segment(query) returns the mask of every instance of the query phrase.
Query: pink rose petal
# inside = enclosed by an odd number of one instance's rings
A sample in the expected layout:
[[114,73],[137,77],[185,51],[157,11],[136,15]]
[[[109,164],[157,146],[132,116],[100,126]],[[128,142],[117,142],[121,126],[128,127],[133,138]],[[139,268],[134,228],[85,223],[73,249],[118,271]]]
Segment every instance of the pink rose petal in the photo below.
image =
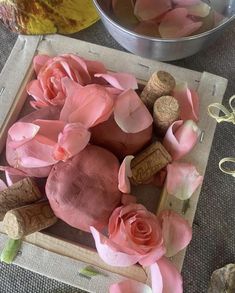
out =
[[51,58],[51,57],[47,55],[43,55],[44,54],[40,55],[36,55],[33,60],[34,69],[37,75],[38,75],[38,74],[41,69]]
[[164,241],[165,246],[166,244],[167,251],[166,256],[170,257],[173,256],[183,249],[188,245],[191,240],[192,236],[192,229],[189,224],[183,217],[172,211],[168,210],[163,210],[159,215],[159,219],[161,220],[162,226],[162,230]]
[[48,106],[48,103],[45,101],[44,96],[43,90],[39,81],[37,80],[33,80],[29,82],[26,88],[28,94],[32,96],[35,100],[36,101],[31,101],[32,106],[35,108],[40,107],[44,107]]
[[73,156],[77,154],[85,148],[88,143],[90,139],[90,133],[82,124],[78,123],[71,123],[73,124],[68,124],[64,127],[63,131],[59,134],[58,138],[58,142],[55,147],[54,156],[55,159],[65,161]]
[[132,89],[138,89],[138,86],[136,78],[132,74],[124,73],[112,73],[110,72],[106,74],[95,74],[95,77],[99,77],[104,79],[105,80],[111,85],[116,88],[121,90]]
[[[157,263],[158,267],[159,267],[163,282],[163,288],[162,293],[183,293],[183,285],[182,278],[180,274],[176,268],[166,257],[162,257]],[[154,275],[152,272],[152,265],[151,267],[152,283],[153,281]],[[153,292],[155,292],[154,289]]]
[[201,0],[172,0],[173,3],[177,5],[184,6],[189,6],[197,4],[201,2]]
[[158,265],[158,263],[154,262],[150,267],[151,276],[152,290],[153,293],[163,293],[163,280],[160,269]]
[[118,177],[119,184],[118,185],[119,190],[124,193],[130,193],[131,191],[131,187],[129,178],[132,177],[132,172],[130,166],[131,160],[135,157],[133,156],[126,156],[123,161],[120,167]]
[[115,103],[114,108],[114,118],[119,127],[126,133],[136,133],[142,131],[152,125],[153,119],[151,115],[148,110],[134,90],[129,89],[118,96]]
[[107,120],[111,116],[113,109],[113,100],[111,95],[104,86],[98,85],[93,84],[82,87],[66,78],[67,79],[63,79],[63,84],[69,94],[66,99],[65,103],[63,107],[60,115],[60,119],[64,121],[68,121],[70,123],[74,123],[78,122],[82,124],[88,128],[92,127]]
[[192,164],[184,163],[173,162],[172,164],[168,164],[167,168],[167,172],[166,187],[168,193],[182,200],[185,200],[191,197],[194,192],[202,182],[203,180],[203,176],[200,176],[196,169]]
[[164,146],[171,155],[173,159],[173,160],[177,160],[181,158],[191,151],[194,146],[196,145],[198,138],[200,134],[200,130],[196,124],[192,120],[188,120],[184,122],[181,120],[182,121],[177,121],[172,124],[168,129],[163,141]]
[[91,232],[95,241],[97,251],[102,260],[108,264],[112,266],[117,266],[124,267],[132,265],[138,262],[140,256],[137,254],[130,255],[126,253],[122,252],[122,248],[116,243],[115,243],[104,236],[97,231],[94,227],[90,227]]
[[153,292],[151,288],[147,285],[140,282],[133,280],[129,279],[118,283],[114,284],[111,285],[109,289],[109,293],[151,293]]
[[200,17],[203,18],[208,16],[210,12],[211,8],[209,5],[204,2],[200,1],[199,2],[199,3],[187,7],[188,13],[188,14],[196,17]]
[[201,21],[195,22],[190,18],[188,16],[188,12],[186,8],[176,8],[165,14],[159,26],[159,32],[162,38],[179,38],[191,35],[192,33],[196,31],[202,26],[202,22]]
[[10,186],[15,183],[28,176],[27,175],[25,172],[24,172],[18,169],[8,166],[0,166],[0,170],[3,171],[5,171],[5,174],[7,185]]
[[85,64],[86,63],[89,74],[93,77],[96,73],[106,73],[107,71],[103,63],[102,63],[98,61],[89,60],[85,60]]
[[139,262],[142,266],[149,266],[151,265],[160,259],[166,253],[166,249],[164,245],[160,244],[159,245],[152,249],[151,252],[150,252],[140,259]]
[[199,98],[196,91],[189,89],[186,82],[179,84],[174,88],[173,95],[178,101],[180,106],[180,116],[182,120],[192,120],[197,122],[199,119]]
[[39,126],[32,123],[18,122],[17,122],[9,129],[8,133],[11,139],[11,146],[15,148],[20,146],[26,143],[34,138],[39,131],[40,127]]
[[172,5],[170,0],[157,0],[159,1],[153,0],[144,0],[146,1],[140,0],[136,0],[135,6],[134,9],[134,13],[138,19],[143,20],[143,21],[150,20],[156,18],[164,13],[165,13],[172,8]]

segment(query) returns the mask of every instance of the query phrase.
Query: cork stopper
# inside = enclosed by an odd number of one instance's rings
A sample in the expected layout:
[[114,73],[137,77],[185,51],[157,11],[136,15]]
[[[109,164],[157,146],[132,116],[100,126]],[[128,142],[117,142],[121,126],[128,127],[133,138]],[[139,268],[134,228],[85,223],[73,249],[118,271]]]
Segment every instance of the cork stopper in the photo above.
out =
[[169,95],[174,88],[176,83],[174,77],[167,72],[163,71],[159,71],[153,73],[144,89],[143,90],[140,96],[141,99],[146,106],[151,112],[153,107],[153,106],[156,99],[162,96]]
[[172,159],[170,155],[166,150],[163,145],[159,142],[155,142],[141,152],[131,161],[131,165],[132,177],[130,178],[132,183],[137,185],[138,184],[142,184],[148,182],[154,174],[155,174],[163,168],[170,162],[172,161]]
[[46,228],[54,224],[57,220],[57,219],[52,210],[50,206],[48,201],[41,202],[22,207],[9,211],[6,214],[3,221],[3,225],[8,236],[13,239],[19,239],[23,237]]
[[29,178],[23,178],[25,179],[19,181],[8,188],[0,192],[0,221],[2,221],[6,213],[7,212],[12,209],[32,203],[37,201],[41,199],[42,195],[39,189],[33,179]]
[[162,96],[155,101],[153,109],[153,116],[154,124],[157,135],[164,135],[171,124],[176,121],[179,120],[180,114],[180,107],[178,102],[174,97],[170,96]]

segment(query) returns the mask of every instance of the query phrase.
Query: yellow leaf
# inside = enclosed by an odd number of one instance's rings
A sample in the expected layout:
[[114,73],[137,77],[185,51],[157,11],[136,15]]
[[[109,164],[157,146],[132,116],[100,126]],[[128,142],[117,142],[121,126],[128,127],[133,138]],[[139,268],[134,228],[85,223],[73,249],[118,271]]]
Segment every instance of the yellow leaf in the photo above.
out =
[[99,19],[98,15],[93,4],[92,0],[38,0],[34,1],[22,0],[0,0],[0,19],[12,30],[24,34],[38,34],[57,33],[55,32],[66,34],[77,32],[91,25]]

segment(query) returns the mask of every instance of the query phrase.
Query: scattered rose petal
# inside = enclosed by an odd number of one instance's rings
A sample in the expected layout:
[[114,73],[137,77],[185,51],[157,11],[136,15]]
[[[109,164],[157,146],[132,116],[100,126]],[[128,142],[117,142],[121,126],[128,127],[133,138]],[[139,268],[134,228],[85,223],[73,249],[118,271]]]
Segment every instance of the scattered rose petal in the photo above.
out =
[[195,167],[191,164],[187,163],[183,163],[173,162],[172,164],[168,164],[167,168],[167,172],[166,187],[168,193],[182,200],[185,200],[191,197],[194,192],[202,182],[203,180],[203,176],[200,176]]
[[40,127],[39,126],[32,123],[18,122],[16,122],[16,123],[12,125],[8,132],[9,135],[11,139],[11,146],[15,148],[20,146],[33,139],[39,131]]
[[[152,292],[155,293],[163,293],[163,280],[160,269],[159,268],[158,263],[153,263],[150,267],[151,276],[152,288]],[[159,261],[162,259],[158,260]]]
[[144,0],[146,1],[140,0],[136,0],[135,6],[134,9],[134,13],[138,19],[143,20],[143,21],[150,20],[156,18],[161,15],[165,13],[172,8],[172,5],[170,0],[157,0],[159,1],[153,0]]
[[5,171],[5,174],[7,185],[10,186],[15,183],[27,177],[27,174],[24,172],[18,169],[8,166],[0,166],[0,170],[3,171]]
[[186,8],[176,8],[165,14],[159,26],[159,31],[162,38],[179,38],[188,36],[199,29],[202,25],[201,21],[196,22],[189,18],[188,16],[188,12]]
[[54,156],[55,159],[65,161],[77,154],[85,148],[88,143],[90,139],[90,133],[82,124],[78,123],[71,123],[73,124],[68,124],[64,127],[63,131],[59,134],[58,138],[58,142],[55,147]]
[[[160,270],[161,275],[163,280],[163,288],[162,293],[173,293],[171,292],[178,293],[183,293],[183,285],[182,278],[180,274],[176,268],[166,257],[163,257],[159,260],[158,260],[157,264]],[[152,264],[151,269],[152,279],[152,281],[154,276],[152,273]],[[153,292],[155,292],[154,289]]]
[[204,2],[200,1],[200,2],[194,5],[190,6],[187,7],[188,13],[190,15],[198,17],[202,17],[203,18],[208,16],[210,12],[211,8],[209,5]]
[[200,134],[200,130],[196,124],[196,123],[191,120],[188,120],[184,122],[181,120],[173,123],[168,129],[163,141],[164,146],[170,154],[172,156],[173,160],[177,160],[181,158],[191,151],[194,146],[196,145],[198,138]]
[[118,96],[115,103],[114,108],[114,118],[119,127],[126,133],[136,133],[142,131],[152,125],[153,119],[151,115],[148,110],[134,90],[129,89]]
[[132,74],[124,73],[112,73],[110,72],[106,74],[95,74],[95,77],[99,77],[104,79],[105,80],[111,85],[115,88],[122,90],[131,89],[138,89],[138,86],[136,78]]
[[129,279],[118,283],[114,284],[111,285],[109,289],[109,293],[151,293],[153,292],[151,288],[147,285],[140,282],[133,280]]
[[113,109],[113,100],[111,95],[104,86],[98,85],[93,84],[82,87],[76,83],[66,78],[62,81],[65,88],[69,95],[67,97],[65,103],[63,107],[60,115],[60,119],[64,121],[68,121],[70,123],[74,123],[78,122],[89,128],[107,120],[111,116]]
[[132,255],[122,252],[122,247],[110,240],[106,237],[99,233],[94,227],[90,227],[91,232],[94,238],[96,246],[96,248],[99,254],[103,261],[112,266],[117,266],[124,267],[132,265],[138,262],[138,261],[140,257],[137,253]]
[[159,215],[159,219],[161,220],[163,237],[164,239],[164,244],[166,245],[167,251],[166,256],[169,257],[173,256],[183,249],[188,245],[191,240],[192,236],[192,229],[188,223],[184,218],[173,211],[167,210],[163,210]]
[[179,84],[174,88],[173,95],[178,101],[180,106],[180,116],[182,120],[192,120],[197,122],[199,119],[199,98],[196,91],[193,90],[188,88],[188,86],[186,82],[184,82]]
[[120,167],[118,177],[119,184],[118,185],[119,190],[124,193],[130,193],[131,191],[131,187],[129,178],[132,177],[132,172],[130,167],[131,161],[134,157],[134,156],[129,155],[131,156],[126,156],[123,161]]

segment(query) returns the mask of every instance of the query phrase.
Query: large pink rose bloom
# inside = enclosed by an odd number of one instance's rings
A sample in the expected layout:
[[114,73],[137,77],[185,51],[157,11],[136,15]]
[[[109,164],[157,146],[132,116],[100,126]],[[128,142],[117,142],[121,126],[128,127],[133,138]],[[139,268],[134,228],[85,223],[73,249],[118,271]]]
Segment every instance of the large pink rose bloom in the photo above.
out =
[[28,93],[36,100],[31,102],[32,106],[38,108],[43,107],[49,105],[63,105],[65,100],[65,91],[61,82],[63,78],[67,77],[81,85],[86,85],[93,82],[95,73],[106,73],[106,70],[103,64],[99,62],[86,60],[77,56],[73,54],[66,54],[55,57],[50,57],[46,55],[39,55],[35,56],[34,61],[34,69],[37,75],[37,79],[32,81],[28,84],[27,89]]
[[[103,235],[93,227],[90,228],[95,240],[96,247],[100,257],[108,264],[114,266],[121,266],[123,267],[132,265],[138,262],[144,266],[150,266],[152,281],[152,292],[167,293],[173,292],[176,293],[182,293],[182,279],[178,271],[174,266],[165,256],[173,256],[188,245],[192,236],[192,230],[187,221],[183,219],[180,215],[172,211],[163,211],[157,216],[148,211],[142,204],[130,204],[128,205],[116,208],[110,217],[108,229],[108,238]],[[141,292],[137,289],[144,285],[136,282],[124,281],[110,287],[110,292]]]

